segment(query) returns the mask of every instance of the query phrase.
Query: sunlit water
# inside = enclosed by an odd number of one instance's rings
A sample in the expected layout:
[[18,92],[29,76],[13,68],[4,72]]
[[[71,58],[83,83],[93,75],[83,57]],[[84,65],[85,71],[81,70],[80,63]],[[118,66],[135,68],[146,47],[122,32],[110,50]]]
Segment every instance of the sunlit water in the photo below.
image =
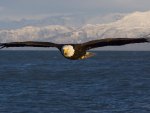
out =
[[0,51],[0,113],[149,113],[150,111],[150,52],[96,52],[96,56],[92,58],[85,60],[74,61],[68,60],[63,58],[58,51]]

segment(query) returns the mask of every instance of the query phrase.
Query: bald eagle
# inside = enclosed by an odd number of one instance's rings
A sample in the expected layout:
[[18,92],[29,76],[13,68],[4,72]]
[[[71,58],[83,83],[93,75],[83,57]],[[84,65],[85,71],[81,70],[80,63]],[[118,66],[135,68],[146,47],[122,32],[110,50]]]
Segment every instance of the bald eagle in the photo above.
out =
[[108,46],[119,46],[127,44],[135,43],[139,43],[150,42],[150,38],[145,38],[141,37],[143,38],[110,38],[95,40],[79,44],[58,44],[50,42],[40,42],[32,41],[18,42],[2,43],[0,45],[1,48],[16,47],[55,47],[59,49],[61,53],[65,58],[73,60],[84,59],[88,58],[93,56],[94,54],[90,52],[88,52],[86,51],[94,48]]

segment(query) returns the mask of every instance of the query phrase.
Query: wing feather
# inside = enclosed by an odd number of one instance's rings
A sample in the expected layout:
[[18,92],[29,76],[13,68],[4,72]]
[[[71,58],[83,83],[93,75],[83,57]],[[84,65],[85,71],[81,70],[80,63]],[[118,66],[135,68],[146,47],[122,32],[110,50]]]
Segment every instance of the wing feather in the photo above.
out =
[[105,39],[95,40],[84,43],[83,42],[83,46],[88,50],[89,49],[100,47],[107,46],[119,46],[127,44],[136,43],[138,43],[149,42],[147,38],[107,38]]
[[40,42],[30,41],[26,41],[24,42],[16,42],[4,43],[0,43],[0,47],[3,48],[4,48],[7,47],[5,48],[12,47],[54,47],[58,48],[60,44],[57,44],[49,42]]

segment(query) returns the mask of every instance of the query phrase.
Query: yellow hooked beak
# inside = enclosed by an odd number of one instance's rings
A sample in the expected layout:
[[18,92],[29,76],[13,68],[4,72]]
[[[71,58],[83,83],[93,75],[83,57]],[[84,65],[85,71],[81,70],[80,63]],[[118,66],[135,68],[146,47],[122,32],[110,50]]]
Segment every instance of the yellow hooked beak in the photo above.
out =
[[66,56],[68,53],[68,49],[64,49],[64,55]]

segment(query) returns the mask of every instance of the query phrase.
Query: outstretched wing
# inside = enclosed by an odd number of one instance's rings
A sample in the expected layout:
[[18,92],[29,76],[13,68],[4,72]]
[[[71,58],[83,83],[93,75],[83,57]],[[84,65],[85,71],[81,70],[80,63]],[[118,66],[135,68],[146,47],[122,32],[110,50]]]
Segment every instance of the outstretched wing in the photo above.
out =
[[82,44],[84,48],[85,47],[87,50],[90,49],[99,47],[108,46],[118,46],[127,44],[136,43],[140,43],[149,42],[149,39],[147,38],[107,38],[105,39],[95,40],[87,42]]
[[53,43],[49,42],[38,42],[30,41],[26,41],[24,42],[16,42],[4,43],[0,43],[0,48],[3,48],[7,47],[5,48],[12,47],[55,47],[59,48],[60,45],[58,44]]

